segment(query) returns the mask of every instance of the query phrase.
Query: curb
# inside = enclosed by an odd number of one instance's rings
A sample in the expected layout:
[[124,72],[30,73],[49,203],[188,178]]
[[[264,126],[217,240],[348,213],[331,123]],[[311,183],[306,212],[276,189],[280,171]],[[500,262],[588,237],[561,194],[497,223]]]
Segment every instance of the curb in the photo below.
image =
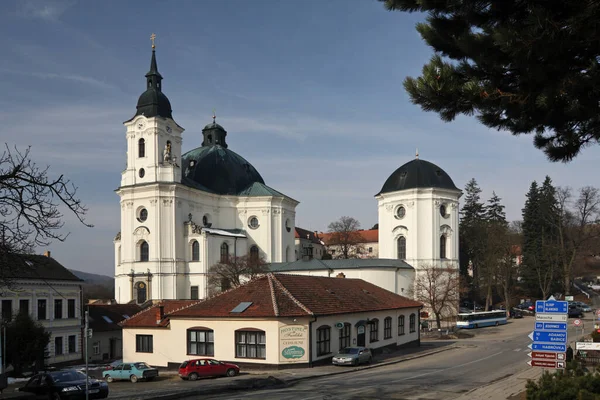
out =
[[231,385],[217,386],[203,389],[197,388],[161,395],[160,394],[154,395],[150,394],[132,398],[130,394],[125,396],[110,397],[115,399],[164,400],[172,400],[192,396],[220,394],[226,392],[233,392],[247,390],[291,386],[303,381],[322,377],[339,375],[359,371],[382,367],[416,359],[455,349],[462,346],[456,344],[445,346],[442,348],[397,359],[355,368],[345,368],[339,371],[287,379],[281,379],[271,376],[264,378],[252,378],[241,381],[235,386]]

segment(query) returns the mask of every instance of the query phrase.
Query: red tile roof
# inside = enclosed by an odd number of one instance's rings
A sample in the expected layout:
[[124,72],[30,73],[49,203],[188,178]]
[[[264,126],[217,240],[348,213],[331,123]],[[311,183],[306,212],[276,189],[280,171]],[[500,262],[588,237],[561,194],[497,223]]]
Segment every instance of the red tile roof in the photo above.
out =
[[[144,309],[140,312],[132,316],[128,319],[120,323],[121,326],[126,328],[131,327],[138,327],[140,328],[145,327],[150,328],[163,327],[167,327],[169,322],[168,318],[159,319],[160,307],[163,307],[163,314],[165,317],[169,314],[188,306],[199,303],[199,300],[162,300],[161,302],[157,303],[150,307]],[[160,319],[160,323],[156,322]]]
[[[378,229],[372,229],[370,230],[361,230],[356,232],[362,236],[362,243],[371,243],[378,242]],[[334,233],[319,233],[320,239],[327,245],[331,244]]]
[[[241,317],[262,318],[285,317],[316,316],[421,307],[421,303],[396,294],[360,279],[336,278],[270,273],[231,290],[202,301],[182,301],[168,300],[163,302],[165,318],[157,325],[157,306],[154,306],[123,322],[123,327],[167,327],[169,318],[220,318]],[[230,312],[242,302],[251,302],[250,306],[240,314]]]

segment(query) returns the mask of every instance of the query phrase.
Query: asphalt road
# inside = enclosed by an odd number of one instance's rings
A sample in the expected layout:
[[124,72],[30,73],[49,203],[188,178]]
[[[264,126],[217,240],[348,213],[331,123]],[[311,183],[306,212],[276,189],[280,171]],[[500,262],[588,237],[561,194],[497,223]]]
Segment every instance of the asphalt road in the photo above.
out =
[[[470,390],[502,379],[530,367],[526,364],[529,350],[527,346],[531,343],[527,336],[533,329],[534,318],[528,317],[521,320],[512,321],[505,326],[479,329],[475,338],[460,341],[461,348],[444,352],[431,356],[382,367],[340,375],[310,379],[282,389],[247,391],[243,393],[221,394],[217,396],[203,396],[203,399],[293,399],[316,400],[353,399],[392,399],[415,400],[452,399]],[[592,314],[587,314],[586,331],[590,331],[593,326]],[[575,338],[575,328],[571,327],[569,333],[570,340]]]

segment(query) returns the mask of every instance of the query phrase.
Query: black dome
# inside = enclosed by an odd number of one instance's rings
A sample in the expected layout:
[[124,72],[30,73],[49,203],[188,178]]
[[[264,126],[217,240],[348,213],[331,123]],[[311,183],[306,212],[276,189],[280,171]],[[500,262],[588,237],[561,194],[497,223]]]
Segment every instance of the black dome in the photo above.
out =
[[256,182],[264,184],[264,180],[255,168],[246,160],[236,153],[226,148],[218,145],[200,147],[185,153],[182,157],[182,164],[183,172],[182,183],[187,185],[218,194],[225,195],[236,195],[251,185]]
[[159,116],[172,119],[172,111],[170,102],[166,95],[161,91],[157,90],[154,88],[148,88],[139,98],[137,104],[137,110],[135,115],[143,115],[149,118],[152,117]]
[[391,174],[384,184],[381,190],[378,194],[393,192],[403,190],[419,188],[439,188],[444,189],[459,190],[455,185],[451,178],[446,172],[436,165],[427,161],[418,159],[414,159],[400,167]]

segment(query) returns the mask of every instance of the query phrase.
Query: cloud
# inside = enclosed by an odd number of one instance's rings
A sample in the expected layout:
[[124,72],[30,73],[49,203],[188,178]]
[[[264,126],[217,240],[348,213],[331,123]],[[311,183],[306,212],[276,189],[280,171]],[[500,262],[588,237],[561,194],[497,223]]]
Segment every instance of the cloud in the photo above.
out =
[[42,20],[49,22],[54,22],[59,21],[60,18],[67,10],[75,5],[78,1],[73,0],[22,0],[18,2],[17,16],[18,15],[25,18]]
[[1,68],[0,72],[10,74],[33,77],[43,79],[55,79],[66,80],[89,85],[98,88],[103,89],[118,90],[118,86],[104,82],[93,78],[80,75],[72,74],[64,74],[41,72],[33,72],[21,71],[6,69]]

